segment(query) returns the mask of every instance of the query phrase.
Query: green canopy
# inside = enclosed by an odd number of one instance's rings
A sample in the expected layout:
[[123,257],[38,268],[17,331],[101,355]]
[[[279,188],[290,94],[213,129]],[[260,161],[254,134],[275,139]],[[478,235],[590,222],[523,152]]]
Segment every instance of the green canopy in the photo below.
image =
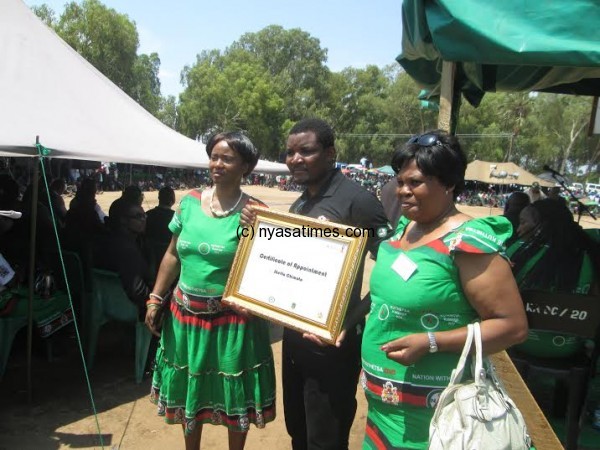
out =
[[395,173],[391,166],[390,165],[386,165],[375,169],[380,173],[390,175],[395,175]]
[[559,93],[600,96],[600,8],[597,0],[565,0],[539,1],[509,0],[484,2],[480,0],[403,0],[403,23],[402,54],[396,59],[411,77],[428,90],[431,97],[439,95],[443,60],[457,62],[455,78],[459,89],[470,103],[477,107],[485,92],[506,91],[543,91]]

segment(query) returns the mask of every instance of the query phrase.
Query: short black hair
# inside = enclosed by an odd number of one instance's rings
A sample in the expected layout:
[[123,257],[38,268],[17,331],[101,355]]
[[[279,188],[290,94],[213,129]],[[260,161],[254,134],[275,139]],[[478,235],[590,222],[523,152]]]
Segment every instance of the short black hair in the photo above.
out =
[[325,121],[318,118],[305,118],[296,123],[292,128],[288,134],[291,135],[307,132],[311,132],[315,133],[317,140],[321,146],[325,149],[335,146],[335,137],[332,127]]
[[118,230],[122,228],[122,220],[126,218],[132,208],[141,208],[141,205],[135,200],[123,196],[118,198],[111,203],[109,210],[108,219],[107,223],[109,228],[114,231]]
[[209,139],[206,146],[206,151],[209,157],[211,156],[214,146],[221,141],[225,141],[231,149],[235,150],[241,157],[243,161],[250,166],[244,176],[249,175],[254,169],[259,159],[260,154],[252,142],[244,133],[237,131],[232,131],[230,132],[223,132],[212,135]]
[[[465,185],[464,177],[467,165],[467,161],[457,138],[441,130],[433,130],[412,138],[405,144],[394,152],[391,161],[392,168],[397,173],[408,163],[413,159],[421,172],[426,176],[434,176],[446,187],[454,187],[453,195],[455,199],[464,189]],[[418,143],[418,137],[430,135],[435,137],[433,145],[424,146]]]
[[143,201],[143,193],[139,186],[135,185],[129,185],[125,187],[122,193],[122,198],[135,203],[141,205]]
[[167,186],[165,186],[159,190],[158,195],[159,204],[162,204],[169,203],[172,205],[175,201],[175,195],[174,191],[171,187]]

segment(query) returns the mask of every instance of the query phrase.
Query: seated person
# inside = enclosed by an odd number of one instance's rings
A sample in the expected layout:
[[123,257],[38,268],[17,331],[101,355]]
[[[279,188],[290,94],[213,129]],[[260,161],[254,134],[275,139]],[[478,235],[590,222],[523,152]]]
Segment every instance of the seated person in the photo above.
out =
[[531,203],[528,195],[524,192],[520,191],[515,191],[508,198],[505,205],[503,214],[511,223],[513,228],[513,232],[510,238],[505,243],[507,247],[517,240],[518,236],[517,230],[519,225],[519,218],[522,210]]
[[169,224],[173,216],[174,212],[171,208],[175,202],[175,194],[172,188],[168,187],[164,187],[159,190],[158,197],[159,202],[158,206],[146,212],[146,238],[159,242],[166,242],[168,244],[171,240],[172,234],[168,227]]
[[[574,221],[571,213],[563,201],[552,199],[544,199],[533,203],[522,210],[518,230],[518,239],[506,251],[513,264],[513,272],[520,289],[536,289],[569,293],[590,294],[598,294],[598,275],[600,267],[600,245]],[[530,330],[528,340],[524,343],[514,347],[519,352],[540,357],[569,357],[583,350],[583,341],[571,335],[535,330]]]
[[139,205],[140,207],[142,204],[144,199],[144,195],[141,189],[137,186],[133,185],[129,185],[123,190],[121,198],[125,200]]
[[97,240],[94,250],[94,267],[118,273],[127,296],[138,308],[141,318],[145,317],[145,302],[149,297],[154,281],[147,262],[143,254],[140,239],[145,230],[146,215],[141,206],[123,200],[119,198],[112,203],[109,212],[109,234]]
[[172,188],[168,187],[164,187],[159,190],[158,198],[160,205],[146,212],[146,238],[147,254],[153,271],[157,273],[161,262],[171,240],[172,234],[168,227],[173,216],[174,212],[171,208],[175,202],[175,194]]
[[56,217],[61,225],[62,226],[66,217],[67,211],[63,197],[62,197],[66,190],[66,183],[64,179],[60,178],[56,178],[51,182],[49,186],[50,190],[50,196],[52,208]]
[[87,177],[82,183],[71,203],[65,218],[64,236],[63,241],[67,248],[79,251],[87,246],[97,236],[105,233],[104,219],[105,215],[96,201],[96,185],[95,180]]

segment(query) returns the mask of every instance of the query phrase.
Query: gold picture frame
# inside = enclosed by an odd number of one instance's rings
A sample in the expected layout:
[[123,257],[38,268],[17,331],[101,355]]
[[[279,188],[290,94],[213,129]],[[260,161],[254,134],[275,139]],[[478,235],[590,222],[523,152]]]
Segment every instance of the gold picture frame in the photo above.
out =
[[349,299],[361,261],[370,230],[357,228],[289,213],[281,212],[255,206],[256,218],[251,226],[237,228],[240,241],[222,298],[224,303],[237,305],[256,315],[301,332],[312,333],[326,342],[333,344],[341,331]]

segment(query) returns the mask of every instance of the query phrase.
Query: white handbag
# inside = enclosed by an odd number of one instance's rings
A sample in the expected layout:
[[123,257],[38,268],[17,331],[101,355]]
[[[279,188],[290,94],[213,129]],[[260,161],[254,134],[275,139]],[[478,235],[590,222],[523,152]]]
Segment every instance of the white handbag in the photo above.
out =
[[[532,444],[522,415],[508,395],[497,376],[494,368],[487,358],[483,359],[480,324],[468,324],[468,333],[464,348],[456,368],[452,372],[448,387],[441,393],[430,425],[429,436],[429,450],[528,450]],[[467,359],[474,341],[476,352],[473,371],[474,379],[461,383]]]

